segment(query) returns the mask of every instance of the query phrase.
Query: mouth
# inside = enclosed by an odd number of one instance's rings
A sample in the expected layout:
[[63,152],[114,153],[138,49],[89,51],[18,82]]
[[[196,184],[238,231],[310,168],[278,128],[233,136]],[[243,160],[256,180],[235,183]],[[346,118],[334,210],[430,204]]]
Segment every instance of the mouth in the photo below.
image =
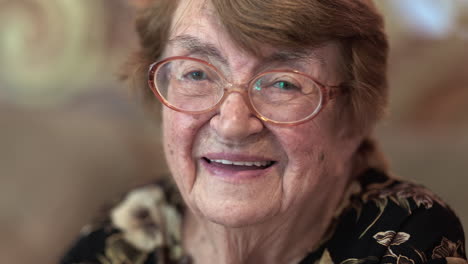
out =
[[202,157],[203,161],[211,166],[213,166],[219,168],[223,168],[229,170],[239,171],[248,170],[263,170],[268,168],[272,166],[276,163],[276,161],[270,160],[248,160],[250,161],[234,160],[236,161],[225,159],[211,159],[206,157]]
[[279,162],[268,157],[264,157],[263,155],[249,155],[230,153],[210,153],[200,157],[200,162],[201,164],[209,174],[225,181],[232,183],[244,183],[251,182],[251,180],[263,178],[267,175],[271,175],[271,172],[275,170],[275,165]]

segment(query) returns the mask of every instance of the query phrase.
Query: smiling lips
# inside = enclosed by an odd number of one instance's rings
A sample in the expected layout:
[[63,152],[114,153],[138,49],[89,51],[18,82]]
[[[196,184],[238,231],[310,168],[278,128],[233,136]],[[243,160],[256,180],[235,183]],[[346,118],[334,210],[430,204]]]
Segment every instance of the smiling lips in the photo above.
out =
[[270,165],[274,162],[272,161],[233,161],[222,159],[208,159],[206,160],[210,163],[215,163],[227,165],[241,166],[254,167],[259,167],[259,168],[271,166]]
[[224,155],[213,155],[211,156],[202,158],[203,163],[209,170],[215,174],[229,174],[237,172],[258,171],[262,171],[267,169],[274,165],[275,161],[271,160],[267,160],[262,158],[238,156]]

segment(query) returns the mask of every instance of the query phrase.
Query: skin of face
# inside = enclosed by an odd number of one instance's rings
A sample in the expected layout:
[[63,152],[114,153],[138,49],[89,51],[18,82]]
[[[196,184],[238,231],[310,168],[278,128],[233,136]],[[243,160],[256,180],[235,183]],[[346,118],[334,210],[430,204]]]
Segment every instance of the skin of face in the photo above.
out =
[[[172,174],[188,207],[198,218],[232,228],[260,225],[282,224],[295,220],[294,216],[307,215],[313,220],[315,215],[331,215],[340,202],[342,194],[351,177],[352,157],[362,137],[348,133],[349,123],[337,124],[337,105],[335,100],[330,101],[324,110],[311,121],[296,126],[286,127],[263,122],[250,111],[243,97],[238,93],[231,93],[219,108],[205,114],[193,115],[174,111],[166,107],[163,108],[163,135],[165,155]],[[208,3],[201,4],[196,1],[183,1],[176,11],[169,41],[163,57],[186,56],[204,59],[219,68],[230,82],[241,87],[268,65],[264,65],[265,58],[281,50],[269,45],[264,45],[265,54],[261,56],[253,56],[236,45],[224,30]],[[281,68],[299,69],[324,84],[335,85],[341,81],[338,71],[340,58],[338,44],[331,42],[310,50],[311,57],[306,60],[296,61],[280,64]],[[204,157],[220,157],[224,159],[249,160],[272,160],[276,163],[255,177],[231,177],[209,170],[204,164]],[[188,37],[216,49],[221,58],[191,49],[188,45],[176,40]]]

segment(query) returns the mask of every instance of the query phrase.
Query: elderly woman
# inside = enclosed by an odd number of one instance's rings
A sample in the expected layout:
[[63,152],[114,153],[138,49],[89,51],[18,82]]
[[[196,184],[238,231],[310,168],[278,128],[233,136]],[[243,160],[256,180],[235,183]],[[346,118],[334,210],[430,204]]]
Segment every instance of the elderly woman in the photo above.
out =
[[142,47],[129,72],[126,78],[148,82],[138,87],[151,106],[156,98],[163,104],[162,115],[163,138],[165,154],[176,188],[166,179],[131,191],[109,213],[107,219],[86,229],[63,259],[62,263],[314,263],[360,264],[365,263],[466,263],[463,230],[458,220],[445,203],[422,187],[390,177],[384,161],[371,138],[374,125],[382,117],[387,101],[386,67],[387,45],[382,19],[370,0],[154,0],[141,10],[137,22]]

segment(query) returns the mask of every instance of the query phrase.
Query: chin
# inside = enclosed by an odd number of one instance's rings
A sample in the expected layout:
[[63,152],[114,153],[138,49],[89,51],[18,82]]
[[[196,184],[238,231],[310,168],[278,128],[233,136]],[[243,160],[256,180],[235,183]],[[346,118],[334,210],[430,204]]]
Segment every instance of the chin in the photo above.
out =
[[275,206],[272,204],[260,206],[254,202],[250,203],[247,201],[238,202],[238,201],[224,201],[220,202],[211,202],[208,204],[202,204],[198,205],[200,217],[214,223],[231,228],[240,228],[260,224],[271,220],[279,211],[279,206]]

